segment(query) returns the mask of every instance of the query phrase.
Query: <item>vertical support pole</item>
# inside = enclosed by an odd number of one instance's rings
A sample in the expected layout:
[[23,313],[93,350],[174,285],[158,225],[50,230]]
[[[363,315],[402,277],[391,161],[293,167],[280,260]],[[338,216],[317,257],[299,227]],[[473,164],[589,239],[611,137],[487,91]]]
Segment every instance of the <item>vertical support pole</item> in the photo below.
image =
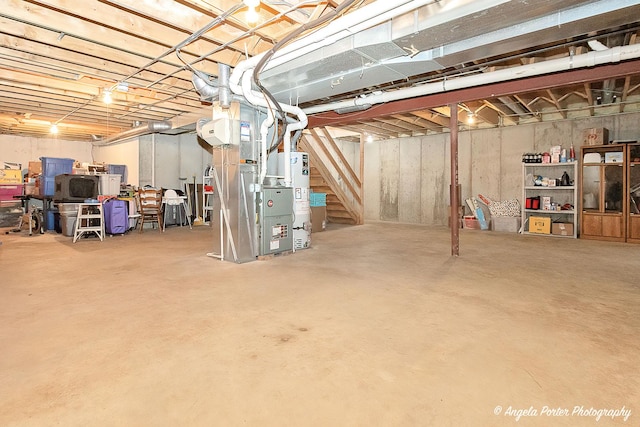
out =
[[450,197],[451,212],[450,213],[451,235],[451,256],[459,256],[459,218],[458,218],[460,202],[458,198],[458,104],[453,102],[450,106],[450,148],[451,174]]
[[364,204],[365,200],[364,195],[364,150],[366,142],[366,137],[362,132],[360,135],[360,147],[359,145],[360,152],[359,169],[360,187],[359,192],[360,190],[360,200],[361,200],[359,216],[360,216],[359,220],[359,224],[364,224]]

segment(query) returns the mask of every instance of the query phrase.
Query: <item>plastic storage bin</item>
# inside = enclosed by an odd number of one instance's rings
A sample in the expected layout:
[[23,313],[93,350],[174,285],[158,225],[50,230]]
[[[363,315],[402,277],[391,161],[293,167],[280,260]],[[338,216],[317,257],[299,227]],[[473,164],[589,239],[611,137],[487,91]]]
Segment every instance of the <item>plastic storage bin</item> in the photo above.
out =
[[127,166],[125,165],[108,165],[108,174],[116,175],[120,175],[121,177],[121,184],[126,184],[127,182]]
[[56,230],[56,222],[55,224],[56,215],[58,211],[54,209],[51,209],[47,211],[46,225],[46,229],[49,230]]
[[49,177],[43,176],[39,178],[39,187],[41,196],[54,196],[55,192],[55,177]]
[[61,211],[60,215],[61,231],[63,235],[69,237],[73,237],[74,233],[75,225],[77,217],[77,212],[70,212],[62,213]]
[[78,203],[58,203],[58,209],[60,217],[60,221],[61,231],[63,235],[69,237],[73,237],[74,233],[76,218],[77,220]]
[[18,200],[12,197],[14,196],[18,196],[22,195],[22,191],[23,185],[21,184],[0,184],[0,201],[10,201],[14,202]]
[[120,192],[120,186],[121,176],[116,174],[103,174],[99,175],[100,179],[99,186],[99,195],[113,195],[117,196]]
[[42,176],[46,177],[53,178],[57,175],[62,174],[72,174],[74,161],[75,160],[66,158],[41,157],[40,159],[42,162]]

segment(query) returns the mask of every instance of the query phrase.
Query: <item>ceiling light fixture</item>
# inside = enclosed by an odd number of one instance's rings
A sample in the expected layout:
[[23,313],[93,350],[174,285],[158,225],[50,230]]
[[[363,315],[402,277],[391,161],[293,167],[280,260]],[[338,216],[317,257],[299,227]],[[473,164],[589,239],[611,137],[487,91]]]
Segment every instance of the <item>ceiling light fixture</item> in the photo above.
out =
[[110,90],[105,90],[103,96],[103,102],[106,104],[111,104],[113,100],[112,98],[112,94]]
[[246,15],[247,24],[253,28],[257,23],[259,18],[256,8],[260,7],[260,0],[243,0],[244,5],[248,8]]
[[50,128],[50,133],[55,135],[56,134],[58,133],[58,126],[56,124],[52,124]]
[[475,114],[473,113],[469,113],[467,116],[467,124],[472,125],[475,123]]
[[252,27],[256,26],[259,18],[259,16],[255,8],[249,8],[246,13],[246,16],[247,24]]

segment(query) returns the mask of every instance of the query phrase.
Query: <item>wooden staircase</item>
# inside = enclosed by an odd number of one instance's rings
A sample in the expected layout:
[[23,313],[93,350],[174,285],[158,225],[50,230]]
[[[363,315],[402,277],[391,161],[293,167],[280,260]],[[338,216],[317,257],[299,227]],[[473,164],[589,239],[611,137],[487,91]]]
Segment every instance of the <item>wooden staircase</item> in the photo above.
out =
[[310,158],[310,186],[313,192],[326,193],[327,211],[327,218],[329,222],[355,225],[363,223],[362,181],[355,173],[327,130],[323,128],[309,130],[303,135],[298,144],[299,149],[308,153]]
[[327,219],[329,222],[356,225],[358,220],[350,214],[331,188],[322,177],[318,169],[314,165],[312,160],[310,170],[310,185],[312,192],[321,193],[326,193],[326,197]]

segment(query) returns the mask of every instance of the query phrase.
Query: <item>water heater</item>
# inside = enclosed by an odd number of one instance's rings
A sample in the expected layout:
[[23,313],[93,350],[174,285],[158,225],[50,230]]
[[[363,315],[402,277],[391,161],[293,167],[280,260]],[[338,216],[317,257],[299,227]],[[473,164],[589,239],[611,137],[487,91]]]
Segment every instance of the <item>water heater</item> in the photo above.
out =
[[[295,250],[308,248],[311,244],[311,217],[310,201],[309,154],[301,152],[292,152],[290,161],[291,165],[291,173],[293,192],[293,209],[294,213],[293,230],[293,245]],[[285,176],[285,153],[278,153],[278,175]]]

